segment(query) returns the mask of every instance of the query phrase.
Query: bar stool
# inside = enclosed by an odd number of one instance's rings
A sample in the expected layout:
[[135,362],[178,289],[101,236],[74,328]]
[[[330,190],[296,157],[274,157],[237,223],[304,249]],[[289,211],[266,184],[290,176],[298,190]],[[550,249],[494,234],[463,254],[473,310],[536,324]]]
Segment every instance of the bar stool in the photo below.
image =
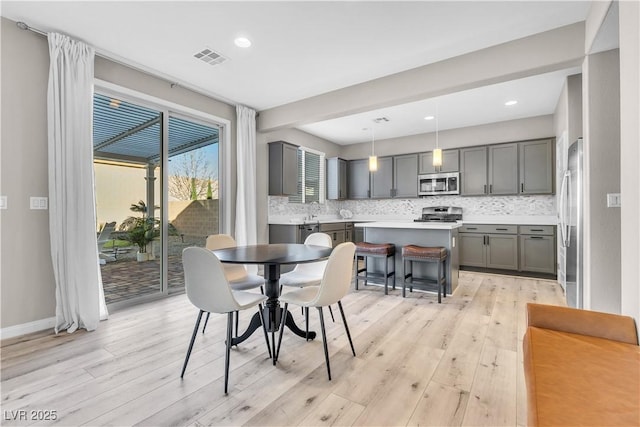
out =
[[[425,247],[414,245],[406,245],[402,247],[403,268],[405,272],[403,283],[403,299],[406,294],[406,285],[409,284],[412,293],[414,280],[419,284],[437,284],[438,292],[438,303],[441,303],[441,293],[446,297],[446,275],[445,263],[448,256],[448,252],[446,248],[442,247]],[[435,280],[430,278],[413,278],[413,262],[418,262],[437,263],[437,276]],[[406,273],[406,262],[409,261],[409,274]],[[409,283],[406,279],[410,279]]]
[[[366,287],[368,279],[377,279],[384,278],[385,291],[385,295],[388,295],[388,282],[390,277],[393,277],[392,284],[395,291],[395,245],[388,243],[375,243],[361,242],[356,244],[355,258],[356,266],[356,272],[355,289],[358,290],[358,281],[363,280]],[[384,258],[385,262],[384,273],[367,272],[367,261],[368,257],[379,258]],[[364,258],[364,268],[358,269],[358,262],[360,258]],[[388,261],[392,257],[393,271],[389,272]]]

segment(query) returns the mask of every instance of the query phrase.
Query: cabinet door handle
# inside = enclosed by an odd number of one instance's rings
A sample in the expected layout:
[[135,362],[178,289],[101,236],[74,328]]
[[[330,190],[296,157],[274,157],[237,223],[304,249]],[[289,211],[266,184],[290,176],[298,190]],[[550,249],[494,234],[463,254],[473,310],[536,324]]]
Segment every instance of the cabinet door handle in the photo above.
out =
[[477,230],[477,227],[468,227],[465,229],[470,230]]
[[531,239],[543,239],[543,237],[541,236],[530,236]]
[[506,228],[496,228],[497,231],[508,231],[508,229]]
[[487,237],[489,237],[485,235],[484,237],[483,235],[483,244],[486,245],[487,245]]
[[521,192],[524,192],[524,183],[521,183]]
[[542,232],[545,230],[541,229],[531,229],[531,231],[538,232]]
[[489,187],[489,192],[491,195],[492,191],[492,184],[490,184]]
[[487,187],[486,183],[483,187],[483,193],[486,194],[487,192]]

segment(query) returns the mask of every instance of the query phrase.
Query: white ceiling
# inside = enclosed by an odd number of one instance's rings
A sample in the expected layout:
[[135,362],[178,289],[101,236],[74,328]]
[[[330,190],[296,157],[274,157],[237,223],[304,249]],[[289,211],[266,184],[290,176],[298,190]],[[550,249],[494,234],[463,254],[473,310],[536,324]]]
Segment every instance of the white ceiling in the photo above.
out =
[[[22,2],[2,1],[0,13],[5,17],[44,31],[59,31],[88,42],[101,54],[162,76],[168,80],[229,102],[245,104],[259,111],[537,33],[584,20],[589,10],[589,1],[497,1],[449,2],[419,1],[281,2],[207,1],[113,2],[109,1],[69,2]],[[565,76],[580,71],[573,69],[438,97],[439,129],[445,129],[553,113]],[[421,119],[435,107],[435,99],[302,126],[302,130],[342,144],[369,140],[361,128],[371,126],[371,119],[385,115],[392,120],[383,127],[376,125],[376,139],[433,131],[435,124]],[[210,66],[192,56],[204,48],[211,48],[228,59],[222,65]],[[237,48],[232,41],[239,35],[247,36],[254,44],[248,49]],[[518,105],[506,110],[504,100],[519,99]]]

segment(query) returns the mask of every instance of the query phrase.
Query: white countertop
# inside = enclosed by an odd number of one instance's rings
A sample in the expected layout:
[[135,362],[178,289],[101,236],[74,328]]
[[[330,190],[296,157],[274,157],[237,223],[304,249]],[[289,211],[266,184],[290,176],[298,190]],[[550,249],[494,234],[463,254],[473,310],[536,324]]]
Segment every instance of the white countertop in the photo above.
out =
[[389,221],[369,222],[357,223],[354,227],[375,228],[411,229],[442,230],[450,230],[458,228],[462,226],[462,222],[450,223],[417,222],[404,220],[400,221]]

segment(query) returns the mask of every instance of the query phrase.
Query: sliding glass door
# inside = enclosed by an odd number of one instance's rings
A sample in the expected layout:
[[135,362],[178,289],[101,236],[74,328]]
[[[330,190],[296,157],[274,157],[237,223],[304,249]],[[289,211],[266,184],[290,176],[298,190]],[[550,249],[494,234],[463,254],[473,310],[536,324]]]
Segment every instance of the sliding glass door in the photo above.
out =
[[96,181],[97,236],[106,302],[113,306],[184,291],[184,282],[181,258],[182,249],[188,246],[205,246],[206,235],[218,233],[220,216],[218,165],[219,126],[172,112],[161,106],[151,106],[141,102],[120,97],[96,93],[94,97],[94,166]]
[[181,260],[182,249],[189,246],[205,246],[206,236],[213,234],[218,234],[220,214],[218,161],[219,145],[219,128],[209,123],[200,122],[195,119],[171,113],[168,120],[168,217],[169,221],[168,236],[168,289],[170,294],[184,290],[183,274]]

